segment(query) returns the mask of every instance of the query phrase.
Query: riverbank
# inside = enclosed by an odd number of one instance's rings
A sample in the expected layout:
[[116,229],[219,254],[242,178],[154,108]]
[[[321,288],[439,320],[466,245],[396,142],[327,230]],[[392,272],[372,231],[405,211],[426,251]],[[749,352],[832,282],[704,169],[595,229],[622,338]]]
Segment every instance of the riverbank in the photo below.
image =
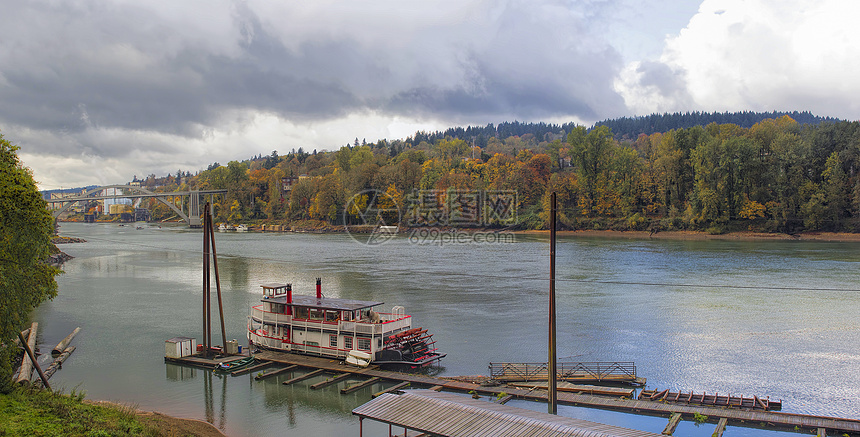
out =
[[[558,236],[597,238],[659,239],[674,240],[726,240],[749,241],[788,240],[811,241],[856,242],[860,242],[860,234],[850,233],[840,233],[814,232],[794,234],[749,232],[735,232],[720,234],[710,234],[706,232],[690,231],[663,231],[659,232],[635,231],[589,230],[576,230],[574,231],[557,231]],[[517,234],[530,235],[549,235],[549,230],[528,230],[526,231],[516,231]]]
[[222,437],[226,436],[211,424],[198,420],[177,418],[154,412],[144,412],[128,406],[102,401],[84,401],[84,393],[59,394],[48,391],[21,387],[7,394],[0,394],[0,435],[50,435],[83,436],[105,435],[118,436],[161,436]]

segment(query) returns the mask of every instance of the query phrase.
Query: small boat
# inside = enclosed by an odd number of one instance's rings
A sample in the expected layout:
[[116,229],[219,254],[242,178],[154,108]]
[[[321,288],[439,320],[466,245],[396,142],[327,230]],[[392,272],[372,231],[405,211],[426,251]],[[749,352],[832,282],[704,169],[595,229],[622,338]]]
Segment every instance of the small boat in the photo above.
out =
[[243,224],[238,224],[240,225],[236,225],[235,230],[240,232],[244,232],[248,230],[248,229],[247,225]]
[[223,223],[220,223],[218,229],[220,231],[225,231],[227,230],[227,226]]
[[364,368],[370,366],[372,356],[368,353],[357,350],[351,350],[348,354],[345,360],[346,363],[349,364]]
[[412,370],[428,367],[447,355],[438,352],[431,334],[425,328],[412,328],[412,316],[406,314],[403,306],[394,306],[389,314],[373,310],[384,302],[366,301],[323,297],[321,290],[321,280],[317,279],[317,295],[292,295],[292,284],[262,284],[263,294],[260,305],[253,306],[248,318],[247,333],[250,344],[259,348],[310,355],[342,360],[349,364],[364,367],[372,364],[397,370]]
[[223,372],[231,372],[245,367],[251,364],[255,361],[255,357],[246,357],[244,358],[227,362],[222,362],[213,370]]

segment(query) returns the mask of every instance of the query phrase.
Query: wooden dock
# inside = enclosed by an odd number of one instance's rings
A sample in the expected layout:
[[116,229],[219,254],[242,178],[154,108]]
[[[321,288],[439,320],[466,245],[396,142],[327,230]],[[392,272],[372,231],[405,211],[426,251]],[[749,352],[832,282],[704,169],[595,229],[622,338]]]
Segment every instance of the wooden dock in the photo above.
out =
[[237,360],[247,358],[249,355],[240,355],[218,356],[210,358],[205,358],[197,354],[180,358],[164,357],[164,361],[168,363],[178,364],[201,368],[210,370],[214,369],[222,363],[228,363]]
[[[600,396],[580,393],[557,392],[557,404],[610,410],[636,414],[652,415],[669,418],[678,413],[683,420],[693,421],[696,414],[707,416],[709,422],[718,423],[724,418],[727,425],[750,427],[765,427],[770,429],[812,431],[825,428],[829,433],[843,433],[860,434],[860,420],[797,414],[769,411],[756,411],[718,406],[678,404]],[[474,392],[480,395],[498,397],[501,392],[518,399],[547,402],[547,393],[542,390],[530,390],[506,386],[489,387],[467,382],[449,380],[425,375],[404,373],[381,370],[375,367],[361,368],[346,365],[338,360],[271,351],[265,351],[256,354],[257,359],[288,365],[295,365],[314,370],[321,369],[328,373],[339,375],[348,373],[357,378],[377,378],[391,382],[408,383],[413,387],[441,387],[441,391]]]
[[[562,381],[557,383],[557,391],[559,391],[607,396],[611,396],[632,398],[634,394],[634,388],[612,387],[598,386],[592,385],[574,384]],[[547,390],[548,382],[513,382],[508,384],[510,386],[529,389],[538,389]]]
[[[561,381],[581,383],[606,383],[625,384],[633,386],[644,386],[646,382],[645,378],[637,377],[635,364],[631,362],[559,362],[556,367],[557,380]],[[502,383],[515,382],[548,381],[548,363],[490,363],[489,368],[491,378]]]
[[769,397],[760,397],[756,396],[748,397],[741,395],[719,395],[719,393],[708,394],[704,392],[700,394],[691,392],[687,393],[679,392],[671,392],[667,389],[662,391],[652,390],[643,390],[639,395],[638,399],[643,400],[658,401],[674,403],[709,405],[731,408],[740,408],[768,410],[780,410],[782,405],[781,400],[770,400]]

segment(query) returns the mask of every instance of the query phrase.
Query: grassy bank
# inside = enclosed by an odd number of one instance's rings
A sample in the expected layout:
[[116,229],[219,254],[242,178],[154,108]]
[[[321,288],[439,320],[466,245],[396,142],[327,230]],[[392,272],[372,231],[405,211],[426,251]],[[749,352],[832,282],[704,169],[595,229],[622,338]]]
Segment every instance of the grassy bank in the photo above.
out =
[[84,401],[84,395],[73,391],[70,395],[56,394],[48,391],[25,388],[19,388],[8,394],[0,394],[0,436],[79,436],[83,437],[166,436],[219,436],[223,435],[210,425],[199,421],[179,419],[155,413],[138,412],[133,408],[107,403],[95,403]]

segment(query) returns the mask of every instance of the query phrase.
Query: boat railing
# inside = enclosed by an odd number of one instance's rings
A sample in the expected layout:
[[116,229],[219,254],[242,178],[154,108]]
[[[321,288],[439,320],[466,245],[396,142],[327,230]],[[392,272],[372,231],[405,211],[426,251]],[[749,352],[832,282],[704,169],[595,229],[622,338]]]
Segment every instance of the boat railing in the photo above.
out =
[[339,328],[342,331],[353,331],[357,333],[368,334],[381,334],[388,332],[404,329],[411,327],[411,316],[401,316],[397,318],[389,318],[385,316],[392,316],[392,314],[380,313],[381,322],[375,323],[360,321],[341,321]]
[[[365,334],[377,334],[411,328],[411,316],[385,313],[379,313],[381,322],[373,323],[366,321],[338,321],[338,327],[340,331],[355,332]],[[322,323],[329,323],[333,324],[335,322],[308,321],[301,319],[295,319],[290,315],[279,313],[275,313],[262,309],[263,305],[258,305],[251,308],[251,315],[254,319],[271,324],[277,323],[286,324],[290,324],[295,327],[318,327]]]
[[272,323],[292,323],[293,320],[291,315],[270,312],[262,309],[262,305],[252,307],[251,315],[255,318],[265,322]]

